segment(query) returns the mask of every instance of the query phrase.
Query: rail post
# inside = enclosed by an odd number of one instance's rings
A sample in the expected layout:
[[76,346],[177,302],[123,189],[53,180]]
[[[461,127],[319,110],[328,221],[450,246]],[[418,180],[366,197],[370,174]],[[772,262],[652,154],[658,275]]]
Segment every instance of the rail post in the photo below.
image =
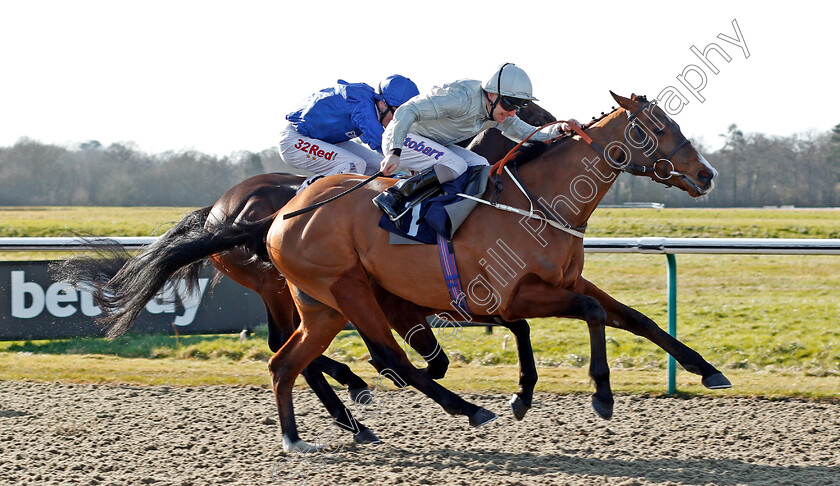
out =
[[[677,330],[677,274],[676,255],[668,253],[666,255],[668,267],[667,275],[668,281],[668,304],[667,308],[668,320],[668,332],[672,337],[676,338]],[[676,393],[676,365],[674,357],[669,354],[667,362],[667,392],[670,396]]]

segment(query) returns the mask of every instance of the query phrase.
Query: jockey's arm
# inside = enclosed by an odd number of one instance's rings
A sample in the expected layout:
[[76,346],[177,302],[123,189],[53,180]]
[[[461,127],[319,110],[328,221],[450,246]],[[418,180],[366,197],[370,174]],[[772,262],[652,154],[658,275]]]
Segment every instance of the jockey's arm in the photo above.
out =
[[433,103],[427,98],[421,98],[419,99],[413,99],[400,106],[396,111],[392,120],[385,130],[384,143],[383,149],[385,154],[391,153],[393,149],[402,147],[404,142],[414,123],[421,120],[438,118],[438,113]]
[[351,115],[352,121],[355,127],[361,132],[359,136],[362,142],[366,144],[374,151],[382,153],[381,141],[382,141],[384,130],[376,115],[376,110],[373,104],[369,103],[358,102],[354,108]]
[[381,172],[386,175],[390,175],[399,168],[401,149],[406,138],[413,124],[421,119],[436,118],[437,113],[431,101],[426,98],[409,100],[397,109],[392,120],[384,131],[383,140],[383,151],[385,155],[380,165]]
[[423,120],[433,120],[453,116],[465,110],[465,101],[463,97],[448,95],[438,96],[428,95],[414,98],[399,107],[396,111],[393,119],[385,130],[385,134],[383,138],[383,149],[385,156],[381,164],[381,168],[386,175],[390,173],[388,169],[392,171],[399,167],[399,155],[404,142],[414,123]]
[[[497,126],[504,136],[518,143],[522,141],[532,133],[539,128],[526,123],[517,116],[513,116],[508,118]],[[571,132],[571,129],[567,123],[559,123],[553,125],[534,134],[528,141],[547,141],[560,136],[565,132]],[[569,123],[580,125],[575,119],[569,119]]]

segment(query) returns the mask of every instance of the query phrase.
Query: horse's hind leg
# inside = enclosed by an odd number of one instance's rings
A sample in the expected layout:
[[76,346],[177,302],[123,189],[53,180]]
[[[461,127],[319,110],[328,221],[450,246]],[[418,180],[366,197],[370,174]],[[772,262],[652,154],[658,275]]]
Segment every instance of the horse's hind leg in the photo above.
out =
[[361,402],[359,397],[368,393],[370,389],[368,385],[362,378],[357,375],[345,364],[323,355],[316,358],[309,366],[319,371],[320,373],[328,375],[344,386],[348,388],[347,390],[351,400],[355,402]]
[[[268,325],[268,343],[270,350],[276,353],[283,345],[301,321],[285,280],[273,266],[263,265],[250,261],[250,256],[237,250],[211,257],[215,267],[222,273],[238,283],[258,293],[262,299],[265,306]],[[348,388],[352,398],[369,391],[367,383],[352,372],[348,366],[324,356],[318,356],[307,368],[304,378],[325,406],[328,412],[339,426],[352,432],[356,441],[360,443],[376,443],[380,440],[367,428],[353,419],[352,415],[322,376],[315,376],[326,373]]]
[[343,327],[346,319],[339,313],[320,303],[305,304],[302,325],[293,332],[289,339],[283,346],[268,362],[283,436],[283,446],[285,451],[314,452],[315,447],[301,440],[297,431],[292,400],[292,391],[295,379],[309,363],[319,356]]
[[[283,345],[299,323],[299,317],[288,289],[282,289],[281,293],[275,297],[267,293],[262,295],[266,308],[269,335],[267,341],[272,352],[277,352]],[[346,364],[340,363],[326,356],[319,356],[309,366],[330,376],[344,386],[348,387],[348,391],[352,399],[369,390],[367,383],[350,369]],[[331,415],[335,416],[331,411]]]
[[375,298],[372,290],[364,277],[356,278],[345,276],[331,286],[334,298],[346,317],[355,323],[357,327],[365,333],[373,348],[371,352],[377,352],[387,357],[388,362],[394,365],[393,371],[402,379],[437,402],[450,414],[460,414],[468,416],[472,426],[480,426],[495,419],[496,415],[489,411],[467,402],[457,395],[438,384],[427,375],[413,366],[391,333],[389,324]]
[[619,302],[585,279],[580,279],[580,291],[597,299],[607,312],[607,325],[628,331],[635,334],[646,338],[670,354],[688,371],[702,376],[703,385],[711,389],[728,388],[732,386],[730,382],[722,373],[709,363],[698,353],[664,331],[652,320],[634,309]]
[[[306,367],[302,373],[307,383],[325,407],[328,412],[338,426],[353,433],[355,441],[360,444],[369,443],[380,443],[379,438],[365,426],[353,418],[351,411],[344,405],[323,377],[323,373],[328,374],[345,386],[351,385],[349,391],[352,398],[369,391],[367,384],[359,377],[352,372],[348,366],[322,355],[316,358]],[[269,346],[273,352],[277,352],[287,340],[298,324],[299,319],[288,289],[283,289],[286,295],[278,295],[276,299],[269,299],[272,305],[266,304],[269,333]],[[276,321],[274,315],[284,316],[282,325]]]
[[[402,321],[393,316],[389,316],[390,325],[403,339],[407,346],[411,347],[418,355],[418,357],[426,361],[427,367],[420,370],[431,378],[436,380],[444,377],[449,365],[449,361],[434,335],[424,316],[421,315],[421,321],[411,325],[415,320]],[[363,339],[371,354],[371,363],[379,372],[392,366],[390,353],[382,354],[377,346],[363,332],[359,331],[359,335]],[[404,381],[394,380],[395,385],[401,388],[407,385]]]

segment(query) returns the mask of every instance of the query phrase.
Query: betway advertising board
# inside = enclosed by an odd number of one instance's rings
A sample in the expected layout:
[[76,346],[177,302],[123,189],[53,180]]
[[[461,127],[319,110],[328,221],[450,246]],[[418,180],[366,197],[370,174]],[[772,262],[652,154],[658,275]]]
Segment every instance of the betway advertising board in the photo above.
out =
[[[102,336],[104,332],[94,319],[102,313],[88,291],[75,289],[63,283],[53,281],[48,272],[48,262],[0,262],[0,340],[57,338],[80,336]],[[189,295],[181,302],[172,303],[173,285],[165,288],[145,307],[130,332],[151,333],[171,333],[190,334],[238,332],[245,328],[251,329],[266,321],[265,308],[257,294],[224,277],[211,291],[210,284],[214,270],[208,267],[203,270],[199,283],[199,290]]]

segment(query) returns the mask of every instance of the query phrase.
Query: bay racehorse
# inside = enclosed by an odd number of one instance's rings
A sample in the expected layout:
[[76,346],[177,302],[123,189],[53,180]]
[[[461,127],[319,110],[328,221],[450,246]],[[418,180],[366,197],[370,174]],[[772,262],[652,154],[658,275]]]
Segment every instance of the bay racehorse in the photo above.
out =
[[[190,213],[154,242],[132,257],[118,242],[90,238],[85,253],[50,266],[54,279],[93,291],[94,300],[103,312],[96,320],[108,328],[108,337],[117,337],[128,331],[148,302],[170,282],[179,281],[185,284],[176,288],[186,295],[175,295],[181,300],[197,288],[200,269],[207,263],[212,263],[219,273],[256,292],[263,301],[266,310],[269,349],[277,352],[300,322],[286,281],[266,258],[264,245],[232,247],[214,238],[215,227],[248,223],[272,214],[292,198],[305,177],[281,173],[269,173],[252,177],[228,190],[215,204]],[[354,417],[337,396],[322,374],[327,374],[348,388],[352,400],[364,404],[370,399],[369,385],[346,365],[325,356],[319,356],[302,371],[303,378],[322,402],[338,426],[353,433],[356,443],[379,443],[378,437]],[[433,379],[443,378],[449,363],[418,307],[377,287],[378,302],[394,317],[394,329],[429,363],[425,371]],[[372,362],[377,369],[387,369],[388,359],[372,352]]]
[[[498,315],[507,320],[547,316],[582,319],[589,327],[591,350],[590,375],[596,385],[591,404],[600,417],[612,417],[613,399],[609,378],[604,329],[607,324],[647,338],[672,355],[684,368],[703,377],[703,384],[712,389],[732,386],[717,369],[642,314],[617,301],[581,276],[584,260],[582,229],[620,172],[645,176],[698,197],[712,190],[716,172],[682,134],[679,127],[661,108],[641,97],[626,98],[613,94],[620,107],[594,122],[576,137],[549,144],[535,144],[497,171],[483,198],[489,205],[479,205],[459,230],[454,245],[469,307],[476,316]],[[288,282],[302,322],[269,363],[283,436],[284,450],[311,450],[311,446],[299,438],[294,418],[291,393],[294,380],[307,364],[320,355],[349,319],[366,335],[372,352],[391,356],[394,370],[401,378],[438,402],[448,413],[468,415],[471,425],[482,425],[496,416],[462,399],[414,368],[391,334],[388,320],[376,297],[374,284],[425,309],[453,309],[438,261],[437,249],[429,245],[390,245],[387,232],[375,230],[381,215],[369,201],[394,182],[382,178],[330,204],[291,219],[268,218],[248,228],[250,241],[265,241],[270,259]],[[355,176],[335,176],[319,180],[284,206],[279,215],[290,213],[337,194],[360,181]],[[504,274],[488,265],[487,253],[502,242],[516,261]],[[522,212],[553,227],[536,235],[523,221]],[[520,213],[501,211],[501,207],[519,209]],[[544,209],[541,216],[533,207],[536,203]]]
[[[117,336],[127,331],[147,303],[168,281],[181,280],[188,285],[180,288],[188,293],[197,285],[199,272],[205,262],[213,263],[219,273],[256,292],[261,298],[266,309],[269,348],[276,353],[300,321],[285,280],[267,260],[258,257],[266,252],[264,245],[230,247],[221,245],[212,237],[217,228],[257,221],[271,215],[284,206],[295,194],[305,177],[280,173],[267,173],[250,178],[229,189],[215,204],[190,213],[151,245],[133,257],[118,244],[104,245],[100,241],[88,247],[96,256],[75,257],[52,267],[57,280],[94,287],[96,301],[104,311],[99,320],[110,327],[109,335]],[[326,373],[348,388],[353,401],[365,401],[368,385],[347,366],[324,356],[318,356],[301,374],[325,406],[337,425],[352,432],[358,443],[378,442],[378,438],[365,426],[356,420],[335,394],[321,374]],[[431,313],[374,285],[379,303],[392,318],[394,328],[418,354],[428,361],[427,375],[435,379],[443,377],[449,362],[426,323],[424,312]],[[515,336],[521,361],[520,387],[511,402],[516,419],[522,419],[530,406],[536,374],[526,320],[507,322],[497,318],[479,319],[508,327]],[[495,130],[487,130],[468,143],[471,150],[494,162],[506,154],[515,144]],[[519,117],[533,125],[540,126],[555,120],[551,114],[535,103],[531,103],[520,111]],[[389,366],[388,357],[372,353],[375,367],[380,370]]]

